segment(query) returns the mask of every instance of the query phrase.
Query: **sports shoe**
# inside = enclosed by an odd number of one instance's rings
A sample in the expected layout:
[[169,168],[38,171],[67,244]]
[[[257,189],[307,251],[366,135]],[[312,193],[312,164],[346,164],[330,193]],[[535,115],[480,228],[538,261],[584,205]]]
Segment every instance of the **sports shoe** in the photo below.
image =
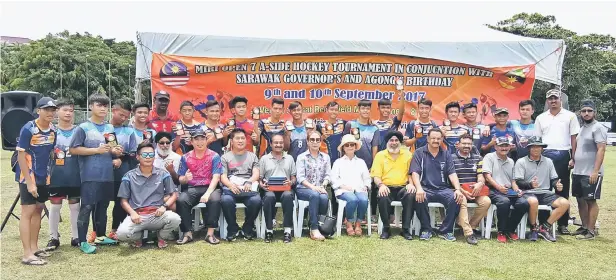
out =
[[424,241],[430,240],[431,236],[432,238],[432,233],[429,231],[423,231],[422,233],[421,231],[420,238],[418,239],[422,240],[426,240]]
[[97,235],[95,231],[92,231],[87,237],[87,242],[90,243],[94,243],[97,237]]
[[445,240],[451,242],[456,241],[456,239],[453,233],[441,233],[440,235],[439,233],[439,237],[440,237]]
[[507,237],[513,241],[518,241],[519,239],[519,235],[518,237],[517,233],[513,232],[509,232],[508,234],[507,232]]
[[585,235],[587,231],[587,229],[583,227],[579,227],[577,230],[572,233],[572,235],[576,236],[579,235]]
[[244,233],[244,240],[249,241],[250,241],[256,238],[256,231],[253,231],[249,233]]
[[138,241],[133,242],[130,246],[134,248],[141,248],[143,246],[143,242],[140,240]]
[[72,239],[71,240],[71,246],[74,247],[79,247],[79,240],[78,238],[74,238]]
[[111,239],[112,239],[116,241],[118,241],[117,233],[115,231],[111,231],[107,236]]
[[547,241],[554,242],[556,241],[556,239],[552,234],[551,232],[552,230],[551,226],[547,225],[540,225],[539,227],[538,234]]
[[284,243],[288,243],[292,242],[292,237],[290,232],[285,232],[284,235],[283,241]]
[[406,229],[403,229],[400,234],[405,240],[412,240],[413,238],[412,233],[411,235],[410,230]]
[[475,235],[473,234],[472,234],[467,237],[466,238],[467,243],[471,245],[477,245],[478,243],[478,241]]
[[237,232],[233,234],[229,234],[226,239],[228,242],[232,242],[236,241],[237,237],[238,239],[239,233],[240,232]]
[[87,242],[81,242],[80,247],[80,249],[83,253],[88,254],[92,254],[96,252],[96,247]]
[[538,232],[535,228],[535,230],[531,230],[529,238],[530,241],[537,241],[538,239]]
[[266,232],[264,240],[265,243],[269,243],[273,242],[273,232]]
[[385,229],[385,227],[382,231],[381,236],[380,234],[380,239],[389,239],[390,237],[390,233],[389,229]]
[[498,232],[497,234],[497,238],[498,242],[505,243],[507,242],[507,238],[503,232]]
[[119,243],[115,240],[109,238],[105,236],[100,236],[102,237],[97,237],[94,242],[97,245],[115,245]]
[[167,242],[163,239],[158,239],[157,246],[159,249],[163,249],[167,247],[168,246]]
[[586,233],[582,235],[579,235],[575,238],[578,240],[591,240],[595,239],[595,233],[589,230],[586,230]]
[[53,238],[49,240],[45,249],[45,251],[53,251],[57,249],[60,245],[60,243],[59,239],[53,239]]
[[558,226],[558,227],[557,231],[562,235],[571,235],[571,232],[569,231],[567,226]]

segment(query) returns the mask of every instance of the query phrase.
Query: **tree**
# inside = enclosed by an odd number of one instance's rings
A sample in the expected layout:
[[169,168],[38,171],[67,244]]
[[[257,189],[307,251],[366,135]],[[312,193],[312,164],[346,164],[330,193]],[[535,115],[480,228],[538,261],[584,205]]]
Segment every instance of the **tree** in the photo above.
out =
[[132,42],[115,42],[115,39],[107,39],[87,33],[83,34],[78,33],[70,34],[67,30],[54,35],[50,34],[44,38],[25,45],[2,45],[1,59],[2,69],[0,76],[3,91],[14,90],[27,90],[39,92],[45,95],[50,95],[54,98],[65,97],[72,98],[79,107],[85,107],[87,98],[86,92],[94,93],[98,88],[104,88],[108,95],[113,99],[128,97],[132,100],[134,81],[134,72],[136,49]]
[[[557,24],[554,16],[548,15],[520,13],[515,15],[508,19],[499,22],[495,25],[486,25],[493,29],[522,36],[549,39],[564,39],[566,47],[563,70],[563,87],[569,98],[570,109],[575,110],[579,107],[580,101],[588,98],[593,99],[599,104],[597,119],[603,119],[616,116],[616,94],[614,90],[616,86],[616,65],[615,60],[616,40],[609,35],[592,34],[584,35],[579,35],[575,32],[564,28]],[[532,97],[539,106],[538,111],[543,111],[541,106],[545,103],[545,92],[555,86],[542,81],[537,81],[533,90]]]

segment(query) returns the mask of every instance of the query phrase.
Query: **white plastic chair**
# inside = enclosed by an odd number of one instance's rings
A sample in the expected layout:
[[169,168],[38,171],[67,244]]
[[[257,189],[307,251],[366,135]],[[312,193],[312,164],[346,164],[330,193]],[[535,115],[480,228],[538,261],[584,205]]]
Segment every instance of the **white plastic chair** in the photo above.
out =
[[[445,208],[444,204],[438,203],[428,203],[430,218],[431,227],[434,228],[435,226],[435,213],[437,208]],[[480,229],[482,233],[482,235],[485,235],[486,227],[484,224],[485,222],[485,218],[480,221]],[[470,208],[475,208],[479,207],[478,204],[474,203],[468,203],[467,201],[467,209]],[[456,216],[456,220],[454,223],[454,232],[457,224],[457,218]],[[490,212],[489,210],[488,213]]]
[[[520,239],[526,239],[527,223],[528,217],[528,213],[525,213],[520,224],[520,228],[518,234]],[[551,214],[553,210],[551,206],[549,205],[539,205],[538,207],[538,211],[547,211]],[[552,234],[555,238],[556,234],[556,227],[554,224],[552,227]],[[539,222],[539,215],[537,215],[537,225]]]
[[[262,239],[263,238],[265,237],[266,227],[266,222],[263,209],[262,207],[260,214],[261,219],[260,220],[261,224],[260,228],[257,229]],[[297,198],[294,202],[292,215],[293,223],[292,229],[295,230],[297,229],[297,218],[298,220],[297,213]],[[282,203],[280,202],[276,202],[275,207],[278,208],[282,208]],[[297,233],[295,233],[296,238],[297,237]]]
[[[222,210],[220,216],[219,221],[219,225],[220,235],[221,239],[226,239],[227,235],[227,223],[224,217],[223,211]],[[257,238],[263,238],[264,236],[262,233],[261,226],[261,222],[262,218],[261,213],[260,211],[259,214],[255,220],[255,224],[256,228]],[[236,203],[236,209],[243,209],[247,207],[242,203]]]
[[[491,239],[491,231],[494,221],[495,214],[497,210],[497,209],[496,205],[492,204],[489,209],[486,218],[486,222],[485,229],[483,233],[485,239]],[[516,229],[516,231],[519,237],[523,239],[522,236],[524,236],[523,230],[522,228],[522,224],[525,224],[525,218],[523,218],[528,216],[525,214],[522,219],[520,223],[518,225]],[[509,207],[512,211],[515,208],[512,206]]]
[[[206,203],[199,203],[193,207],[191,211],[193,212],[193,232],[196,232],[200,230],[205,227],[205,226],[201,224],[201,220],[200,218],[202,211],[201,213],[201,208],[206,208]],[[204,219],[206,218],[204,217],[203,217]]]
[[[394,207],[394,217],[395,215],[394,224],[397,228],[398,227],[400,226],[402,214],[402,203],[399,201],[392,201],[390,206]],[[416,211],[411,221],[411,233],[412,235],[414,230],[415,234],[415,235],[419,235],[421,227]],[[377,210],[378,223],[377,230],[378,234],[380,235],[382,233],[383,223]]]
[[[336,235],[339,236],[341,235],[342,226],[342,222],[344,215],[344,210],[347,204],[347,202],[343,200],[339,199],[334,195],[334,196],[338,203],[338,211],[337,215],[336,232],[337,230]],[[370,194],[368,197],[368,206],[366,214],[368,236],[371,236],[372,227],[370,215],[371,211],[370,198]]]
[[[296,228],[294,229],[296,238],[300,238],[302,234],[304,219],[305,209],[309,207],[309,201],[301,200],[297,199],[297,195],[296,197],[297,213],[297,219]],[[328,208],[327,215],[331,216],[332,215],[332,211],[331,200],[328,200]]]

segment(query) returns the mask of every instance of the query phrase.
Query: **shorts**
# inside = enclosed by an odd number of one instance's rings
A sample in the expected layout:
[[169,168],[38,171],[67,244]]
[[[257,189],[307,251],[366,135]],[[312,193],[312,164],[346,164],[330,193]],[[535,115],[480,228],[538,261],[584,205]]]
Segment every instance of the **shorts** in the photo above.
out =
[[38,203],[44,203],[48,200],[49,196],[49,186],[47,185],[38,185],[37,188],[38,197],[36,198],[29,193],[28,191],[27,184],[21,184],[20,182],[19,186],[21,205],[34,205]]
[[70,199],[79,198],[80,196],[80,187],[50,187],[49,192],[49,194],[50,200],[55,198],[56,199]]
[[523,197],[527,199],[529,198],[527,197],[533,197],[537,198],[539,206],[540,205],[545,205],[552,206],[553,202],[560,198],[560,196],[553,193],[531,193],[527,194],[524,194]]
[[586,200],[595,200],[600,199],[602,181],[603,177],[600,175],[597,180],[596,184],[590,184],[589,181],[590,176],[582,175],[578,175],[574,174],[572,177],[572,195],[576,197],[576,198],[580,198]]

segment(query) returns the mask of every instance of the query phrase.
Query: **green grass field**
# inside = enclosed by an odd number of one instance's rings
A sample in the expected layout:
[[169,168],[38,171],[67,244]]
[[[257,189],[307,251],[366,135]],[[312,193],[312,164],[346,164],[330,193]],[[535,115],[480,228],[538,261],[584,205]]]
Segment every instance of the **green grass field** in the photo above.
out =
[[[341,278],[360,279],[616,279],[616,188],[616,148],[609,147],[605,162],[606,176],[604,180],[600,217],[600,235],[595,241],[578,241],[569,236],[558,236],[558,243],[520,241],[501,244],[493,240],[481,240],[478,246],[467,245],[461,238],[452,244],[436,237],[427,242],[402,240],[398,235],[387,241],[379,240],[375,233],[370,237],[359,238],[343,237],[318,243],[306,238],[296,239],[289,245],[279,241],[268,245],[259,240],[249,242],[241,241],[231,244],[224,242],[217,246],[212,246],[200,240],[185,246],[170,245],[167,249],[161,250],[150,247],[143,249],[133,249],[124,244],[114,247],[103,247],[94,255],[84,255],[78,249],[70,247],[70,231],[68,207],[64,205],[62,215],[64,221],[60,224],[61,246],[49,259],[49,265],[42,267],[29,267],[21,264],[21,245],[18,234],[18,221],[12,218],[1,235],[1,279],[126,279],[254,279],[282,277],[286,279],[337,279]],[[5,216],[18,190],[9,166],[10,152],[1,152],[1,216]],[[46,217],[42,224],[39,245],[44,246],[48,239],[48,225]],[[572,215],[577,216],[576,205],[572,199]]]

